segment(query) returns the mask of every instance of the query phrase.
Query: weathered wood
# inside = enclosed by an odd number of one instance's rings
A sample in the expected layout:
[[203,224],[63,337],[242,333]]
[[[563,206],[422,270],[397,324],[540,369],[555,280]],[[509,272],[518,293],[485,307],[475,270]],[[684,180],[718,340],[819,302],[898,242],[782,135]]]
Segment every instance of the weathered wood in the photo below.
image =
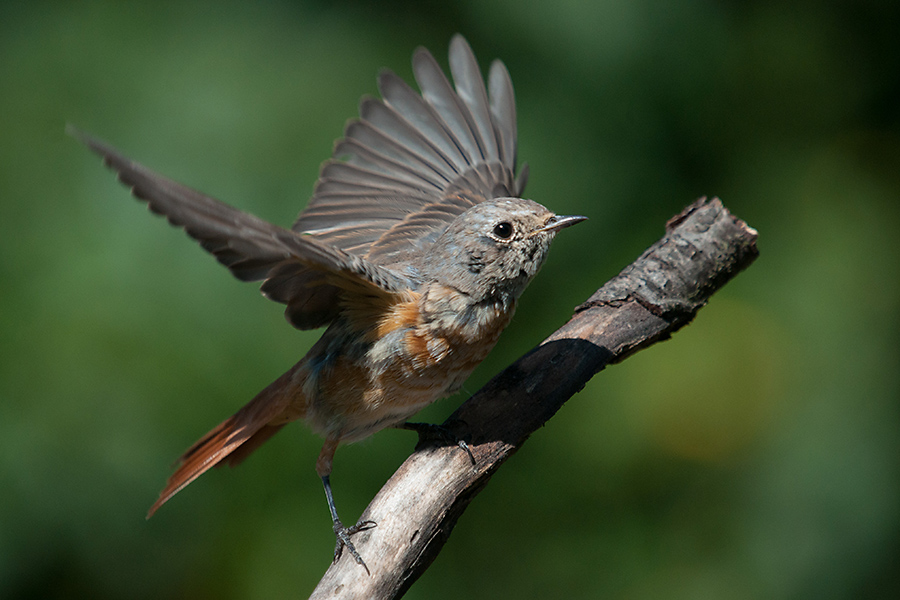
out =
[[477,462],[474,468],[465,453],[452,446],[417,448],[385,485],[364,512],[360,520],[375,520],[379,526],[354,536],[355,545],[368,564],[370,575],[346,555],[328,569],[311,598],[400,598],[437,556],[462,512],[508,458],[599,370],[667,337],[690,321],[711,295],[757,257],[756,231],[730,214],[717,199],[700,199],[666,224],[666,235],[576,309],[572,319],[538,346],[495,377],[463,405],[444,423],[453,433],[468,441]]

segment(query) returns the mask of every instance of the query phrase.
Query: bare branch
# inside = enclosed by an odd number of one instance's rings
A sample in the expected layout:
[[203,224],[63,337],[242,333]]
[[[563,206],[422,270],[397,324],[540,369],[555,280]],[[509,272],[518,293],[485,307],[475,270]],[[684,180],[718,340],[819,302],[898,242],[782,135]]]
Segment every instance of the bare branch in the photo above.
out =
[[503,463],[574,394],[597,372],[664,338],[689,322],[710,296],[757,257],[756,231],[730,214],[717,199],[700,199],[666,224],[666,235],[577,309],[570,321],[492,380],[464,404],[444,424],[460,438],[468,440],[478,464],[473,468],[466,454],[451,446],[418,448],[392,476],[361,516],[361,520],[375,520],[378,526],[353,538],[371,570],[371,576],[346,556],[330,567],[311,598],[400,598],[437,556],[460,515]]

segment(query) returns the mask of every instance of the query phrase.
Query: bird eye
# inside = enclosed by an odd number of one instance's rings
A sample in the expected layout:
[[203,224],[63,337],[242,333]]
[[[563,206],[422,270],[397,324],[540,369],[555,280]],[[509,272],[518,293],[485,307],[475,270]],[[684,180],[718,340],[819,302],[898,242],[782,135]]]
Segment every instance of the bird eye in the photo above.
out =
[[513,226],[508,222],[503,221],[499,223],[494,226],[493,233],[497,238],[504,239],[508,239],[512,236],[513,232]]

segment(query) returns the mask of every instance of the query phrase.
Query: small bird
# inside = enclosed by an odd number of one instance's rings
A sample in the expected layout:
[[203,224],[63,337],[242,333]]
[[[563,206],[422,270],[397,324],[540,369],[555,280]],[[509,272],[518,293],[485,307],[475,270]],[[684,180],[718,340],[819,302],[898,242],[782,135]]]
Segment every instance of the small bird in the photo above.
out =
[[544,262],[551,242],[560,230],[586,219],[582,216],[558,216],[536,202],[521,198],[527,178],[527,165],[516,175],[517,129],[513,87],[506,67],[498,60],[491,65],[487,89],[472,51],[462,36],[456,34],[450,44],[449,59],[455,90],[429,51],[419,47],[413,55],[413,70],[421,95],[389,70],[377,78],[382,100],[366,97],[360,103],[360,118],[349,122],[329,161],[323,164],[312,198],[290,229],[276,226],[162,176],[129,159],[105,143],[70,127],[69,132],[97,153],[134,195],[197,241],[241,281],[260,281],[263,296],[287,305],[285,315],[290,324],[301,330],[326,327],[322,336],[301,360],[233,415],[210,431],[186,451],[147,517],[212,466],[238,464],[286,424],[299,419],[326,439],[315,466],[323,483],[336,537],[335,562],[346,547],[357,563],[368,569],[350,537],[376,525],[368,520],[346,528],[338,517],[330,481],[333,457],[339,444],[357,441],[390,426],[426,432],[438,427],[405,422],[423,407],[458,390],[475,367],[485,358],[512,317],[519,297]]

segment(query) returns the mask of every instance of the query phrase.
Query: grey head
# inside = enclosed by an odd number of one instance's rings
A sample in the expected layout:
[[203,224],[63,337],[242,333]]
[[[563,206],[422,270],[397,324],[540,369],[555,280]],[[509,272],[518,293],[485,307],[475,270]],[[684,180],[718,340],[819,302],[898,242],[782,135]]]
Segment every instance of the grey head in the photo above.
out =
[[584,216],[558,216],[537,202],[520,198],[496,198],[476,205],[456,217],[423,256],[417,267],[425,281],[433,281],[449,287],[469,296],[475,302],[491,300],[512,304],[516,301],[545,261],[550,244],[559,230],[585,220]]

